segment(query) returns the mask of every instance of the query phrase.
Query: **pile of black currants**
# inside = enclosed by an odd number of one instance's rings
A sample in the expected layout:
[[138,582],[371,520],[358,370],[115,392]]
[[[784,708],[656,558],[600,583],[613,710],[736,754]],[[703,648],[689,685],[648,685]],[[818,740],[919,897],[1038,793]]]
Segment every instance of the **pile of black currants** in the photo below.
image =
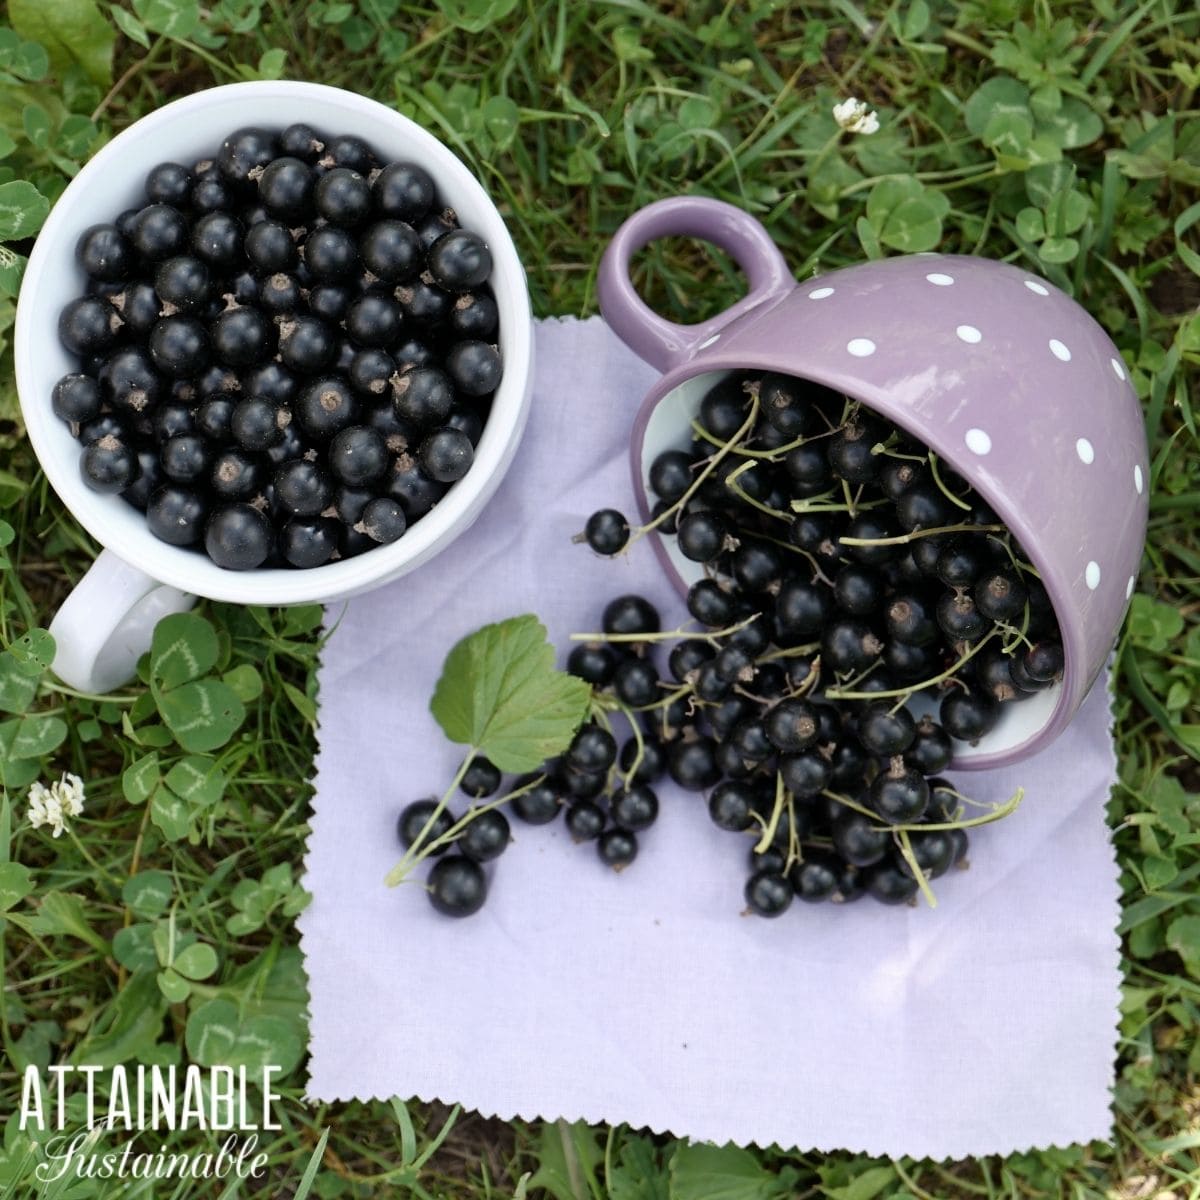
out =
[[[967,829],[1004,815],[1019,803],[1020,792],[1006,805],[977,805],[943,777],[957,742],[974,743],[994,729],[1004,709],[1054,685],[1063,671],[1063,648],[1052,606],[1032,564],[983,498],[934,454],[847,397],[783,375],[736,372],[720,379],[703,398],[689,445],[660,454],[648,472],[656,503],[651,523],[634,531],[616,509],[594,513],[579,540],[610,556],[653,528],[672,538],[701,574],[686,596],[694,627],[662,632],[660,613],[644,597],[626,594],[608,603],[596,633],[579,635],[565,666],[592,687],[591,714],[564,755],[457,819],[432,800],[411,803],[399,817],[400,840],[410,852],[432,845],[428,895],[437,910],[456,917],[478,912],[488,893],[484,866],[507,846],[510,829],[501,807],[524,822],[543,825],[562,817],[574,842],[594,844],[603,863],[620,870],[635,861],[640,836],[659,815],[655,786],[664,778],[705,798],[712,822],[743,837],[746,911],[774,918],[798,901],[844,903],[868,896],[889,905],[910,903],[950,868],[966,866]],[[500,793],[502,776],[489,762],[475,759],[460,770],[463,791],[477,800]]]
[[161,162],[145,178],[145,204],[82,233],[75,256],[87,279],[86,292],[61,310],[58,337],[80,366],[53,387],[52,406],[82,444],[82,480],[97,492],[118,494],[144,513],[151,533],[171,545],[202,548],[221,568],[314,567],[395,541],[469,471],[502,371],[490,247],[443,205],[430,174],[418,162],[382,162],[361,138],[346,135],[327,138],[300,123],[279,131],[245,127],[227,137],[213,158],[191,165]]

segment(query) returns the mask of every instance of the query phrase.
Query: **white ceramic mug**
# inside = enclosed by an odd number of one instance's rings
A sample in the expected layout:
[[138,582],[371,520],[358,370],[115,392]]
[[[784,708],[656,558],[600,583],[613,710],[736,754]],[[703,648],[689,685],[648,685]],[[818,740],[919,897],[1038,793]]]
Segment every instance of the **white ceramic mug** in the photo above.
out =
[[[472,523],[499,485],[515,453],[528,414],[532,328],[528,289],[513,242],[496,207],[464,164],[431,134],[384,105],[343,90],[312,83],[277,81],[224,85],[177,100],[136,122],[98,152],[69,185],[48,218],[31,254],[19,297],[14,346],[18,389],[28,435],[49,481],[76,519],[105,549],[56,614],[50,628],[57,642],[54,672],[70,686],[92,693],[104,693],[130,679],[160,617],[191,607],[197,597],[242,604],[279,605],[332,601],[360,593],[409,572],[442,550]],[[162,161],[192,162],[214,156],[225,136],[246,125],[281,128],[301,121],[328,135],[351,134],[364,138],[384,161],[413,160],[425,167],[435,179],[440,200],[456,210],[463,225],[484,236],[492,252],[494,267],[490,281],[499,310],[499,340],[505,370],[471,469],[436,507],[395,542],[342,561],[307,570],[263,569],[237,573],[219,568],[202,553],[169,545],[152,536],[142,514],[118,496],[98,495],[85,485],[79,472],[80,445],[50,407],[51,388],[62,375],[78,368],[56,337],[59,312],[66,302],[83,292],[85,278],[73,255],[82,230],[145,203],[142,187],[147,171]]]

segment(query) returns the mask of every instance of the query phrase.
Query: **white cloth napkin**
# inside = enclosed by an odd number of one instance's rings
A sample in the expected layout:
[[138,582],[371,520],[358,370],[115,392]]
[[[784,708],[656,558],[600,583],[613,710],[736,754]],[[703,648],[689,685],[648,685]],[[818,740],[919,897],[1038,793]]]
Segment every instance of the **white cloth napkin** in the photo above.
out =
[[619,876],[601,865],[592,845],[574,846],[563,827],[512,824],[516,840],[496,863],[489,900],[479,915],[459,922],[438,916],[415,884],[388,890],[382,880],[399,855],[395,819],[407,801],[445,790],[463,751],[445,740],[426,707],[448,648],[479,625],[527,611],[539,614],[565,659],[570,632],[595,629],[606,599],[636,589],[660,605],[666,629],[687,618],[645,541],[614,562],[570,541],[597,507],[634,508],[627,464],[631,418],[655,376],[598,319],[539,322],[532,415],[517,461],[487,513],[446,552],[417,573],[326,613],[333,630],[320,669],[320,750],[305,882],[314,900],[299,920],[311,991],[310,1097],[323,1101],[398,1095],[457,1102],[488,1115],[619,1123],[719,1142],[959,1158],[1109,1137],[1119,994],[1118,881],[1104,810],[1115,773],[1106,680],[1095,689],[1070,729],[1051,749],[1013,770],[960,775],[958,783],[980,800],[1001,801],[1023,784],[1027,797],[1015,815],[973,833],[969,869],[937,880],[938,908],[887,908],[867,898],[850,906],[796,904],[777,921],[740,916],[748,842],[711,825],[703,799],[662,784],[660,821],[642,836],[638,861]]

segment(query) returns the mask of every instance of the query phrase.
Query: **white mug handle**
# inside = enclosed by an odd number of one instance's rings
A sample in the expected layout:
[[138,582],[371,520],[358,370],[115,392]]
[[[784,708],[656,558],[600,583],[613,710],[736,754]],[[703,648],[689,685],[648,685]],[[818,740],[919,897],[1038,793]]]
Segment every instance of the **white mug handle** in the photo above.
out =
[[130,565],[106,548],[72,591],[51,622],[48,630],[55,639],[56,651],[52,669],[61,680],[77,690],[91,694],[104,694],[129,681],[134,675],[139,657],[150,649],[154,627],[162,617],[191,609],[197,597],[160,583]]

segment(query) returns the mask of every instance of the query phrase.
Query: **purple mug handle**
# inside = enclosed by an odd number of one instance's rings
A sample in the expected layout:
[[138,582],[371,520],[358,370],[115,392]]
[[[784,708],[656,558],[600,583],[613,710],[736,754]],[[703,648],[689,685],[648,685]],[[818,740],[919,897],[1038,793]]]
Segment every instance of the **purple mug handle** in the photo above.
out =
[[[607,323],[636,354],[662,372],[669,369],[714,337],[733,319],[771,299],[779,299],[797,286],[788,265],[763,224],[743,210],[719,200],[696,196],[679,196],[651,203],[626,220],[617,231],[602,257],[598,277],[599,310]],[[665,319],[647,306],[634,289],[629,272],[631,257],[651,241],[668,236],[693,236],[709,242],[729,253],[745,273],[749,282],[749,293],[718,316],[696,324],[684,325]]]

